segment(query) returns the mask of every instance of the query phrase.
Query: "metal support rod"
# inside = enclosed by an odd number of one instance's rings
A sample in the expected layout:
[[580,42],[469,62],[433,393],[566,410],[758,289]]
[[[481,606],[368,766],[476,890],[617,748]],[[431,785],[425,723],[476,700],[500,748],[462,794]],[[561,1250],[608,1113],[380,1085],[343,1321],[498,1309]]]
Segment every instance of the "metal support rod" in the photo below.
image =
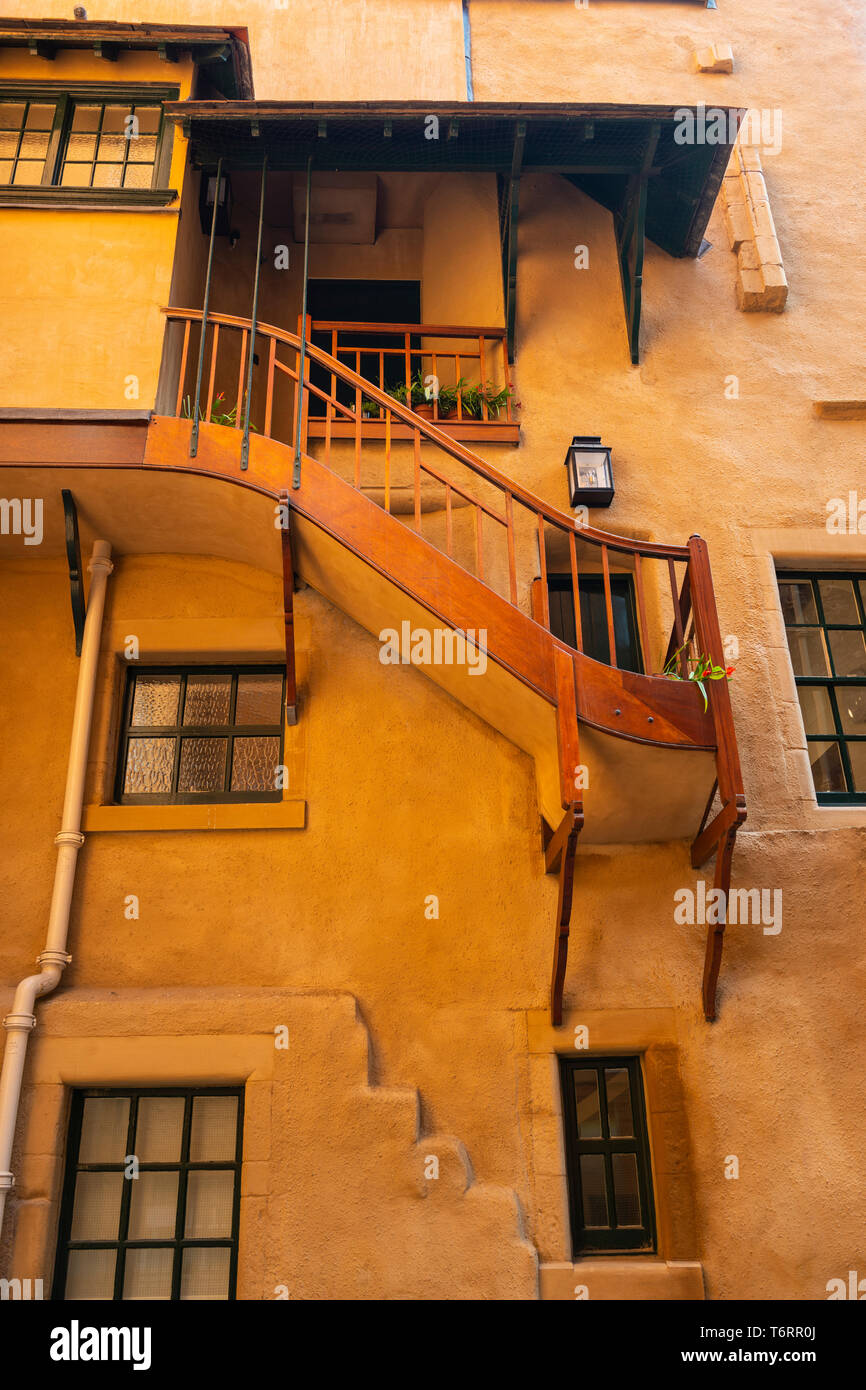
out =
[[298,366],[298,391],[295,430],[295,448],[292,486],[295,490],[300,487],[301,467],[301,425],[304,407],[304,370],[306,347],[308,276],[310,221],[312,155],[309,155],[307,165],[306,201],[303,283],[302,292],[302,313],[300,351]]
[[[198,442],[201,389],[208,313],[212,274],[213,258],[223,159],[220,157],[217,167],[207,268],[201,327],[201,331],[192,429],[189,452],[190,457],[196,457]],[[203,173],[202,177],[208,176]]]
[[255,273],[249,349],[249,355],[243,436],[241,448],[241,469],[246,470],[248,466],[249,450],[250,419],[253,371],[255,360],[255,344],[261,264],[261,251],[265,201],[267,166],[267,153],[263,156]]

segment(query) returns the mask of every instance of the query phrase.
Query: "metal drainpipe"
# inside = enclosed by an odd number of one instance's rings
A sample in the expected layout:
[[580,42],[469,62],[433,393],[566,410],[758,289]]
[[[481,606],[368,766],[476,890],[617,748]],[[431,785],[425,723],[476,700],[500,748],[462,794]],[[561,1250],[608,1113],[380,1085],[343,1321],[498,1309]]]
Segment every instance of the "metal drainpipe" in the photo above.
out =
[[71,957],[66,951],[70,912],[78,854],[84,838],[80,831],[84,790],[107,581],[113,567],[109,542],[96,540],[88,567],[91,577],[75,701],[61,829],[54,839],[58,849],[45,950],[37,958],[41,973],[24,978],[16,989],[12,1010],[2,1021],[8,1034],[0,1077],[0,1231],[2,1227],[6,1196],[15,1181],[10,1167],[28,1040],[36,1021],[34,1010],[36,998],[55,990]]

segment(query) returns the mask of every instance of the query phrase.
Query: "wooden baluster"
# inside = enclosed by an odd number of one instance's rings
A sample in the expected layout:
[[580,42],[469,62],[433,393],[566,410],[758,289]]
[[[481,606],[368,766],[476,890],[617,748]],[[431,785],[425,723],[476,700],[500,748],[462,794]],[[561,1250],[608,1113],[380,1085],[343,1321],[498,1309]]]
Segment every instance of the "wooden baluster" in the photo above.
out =
[[[460,353],[455,353],[455,369],[456,381],[460,382],[461,376],[461,362]],[[462,400],[462,395],[458,390],[457,401],[457,417],[458,421],[462,421],[463,417]]]
[[446,482],[446,532],[447,554],[452,557],[453,551],[452,503],[451,500],[451,485]]
[[[485,365],[484,356],[485,340],[483,336],[479,336],[479,373],[482,392],[485,392],[486,384]],[[489,419],[488,403],[482,395],[482,417],[485,422]]]
[[[245,327],[242,332],[240,363],[238,381],[238,392],[235,410],[236,421],[234,427],[240,431],[243,427],[243,396],[248,335],[248,331]],[[297,387],[295,396],[297,400]]]
[[421,508],[421,463],[420,430],[416,428],[413,433],[414,439],[414,501],[415,521],[416,529],[420,535],[422,531]]
[[385,454],[384,504],[386,511],[390,512],[390,474],[391,452],[391,411],[386,409]]
[[542,513],[537,513],[538,531],[538,556],[541,584],[540,588],[542,603],[542,613],[543,623],[546,629],[550,631],[550,616],[546,556],[546,547],[544,533],[544,519]]
[[616,669],[618,664],[617,659],[612,604],[609,563],[608,548],[604,543],[601,547],[604,592],[609,646],[610,666]]
[[639,622],[645,674],[651,674],[652,656],[650,651],[649,638],[642,573],[641,555],[635,551],[634,557],[635,569],[635,582],[637,597]]
[[576,538],[574,532],[569,531],[569,549],[575,628],[575,638],[576,648],[579,652],[583,652],[582,627],[580,605],[579,580],[576,546]]
[[264,425],[264,437],[271,437],[273,402],[275,379],[276,338],[270,337],[266,402]]
[[378,354],[379,360],[379,389],[384,391],[384,351],[380,350]]
[[669,557],[668,566],[674,614],[674,629],[676,641],[676,650],[679,654],[677,658],[683,680],[688,677],[688,664],[686,653],[680,649],[684,647],[684,638],[682,616],[680,605],[675,563],[673,559]]
[[514,531],[513,508],[513,496],[510,492],[506,492],[506,524],[508,555],[510,602],[516,606],[518,601],[517,590]]
[[436,423],[440,420],[439,412],[439,400],[438,400],[440,385],[438,374],[437,359],[437,355],[435,351],[431,353],[432,371],[435,381],[435,395],[433,401],[433,418]]
[[190,337],[191,321],[186,318],[184,328],[184,335],[179,375],[178,390],[176,404],[175,418],[180,418],[182,406]]
[[211,420],[217,360],[220,325],[216,321],[213,325],[213,333],[211,359],[207,402],[205,414],[205,420],[208,424]]
[[408,409],[412,409],[412,391],[411,384],[412,376],[411,343],[410,335],[407,331],[404,335],[405,368],[406,380],[406,399],[405,403]]
[[484,579],[484,564],[483,533],[482,526],[483,516],[482,509],[476,505],[475,507],[476,521],[476,534],[478,577],[483,583]]
[[361,387],[356,387],[355,392],[354,448],[354,485],[356,489],[360,489],[361,454],[362,408],[363,393]]

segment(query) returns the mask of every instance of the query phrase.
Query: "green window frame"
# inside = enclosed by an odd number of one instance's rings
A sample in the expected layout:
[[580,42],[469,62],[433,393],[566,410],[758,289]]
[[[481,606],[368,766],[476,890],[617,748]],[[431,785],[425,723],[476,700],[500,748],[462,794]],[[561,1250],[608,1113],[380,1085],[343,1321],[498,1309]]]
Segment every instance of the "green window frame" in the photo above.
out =
[[866,571],[779,571],[777,575],[782,610],[817,800],[821,805],[866,804]]
[[[51,190],[52,196],[82,197],[89,200],[149,201],[168,190],[174,130],[164,115],[164,103],[178,97],[179,88],[149,85],[84,85],[0,83],[0,196],[24,199]],[[138,116],[138,127],[127,127],[126,116]],[[125,137],[126,128],[138,130],[136,136]],[[149,179],[141,172],[151,170]]]
[[[244,1089],[236,1087],[168,1088],[81,1089],[73,1090],[52,1297],[57,1300],[229,1301],[236,1297]],[[236,1103],[209,1106],[217,1098]]]
[[[270,665],[214,665],[150,666],[130,669],[127,673],[114,800],[121,804],[185,804],[279,802],[283,798],[276,771],[283,763],[285,716],[285,667]],[[259,700],[267,717],[256,707]]]
[[560,1057],[563,1117],[573,1251],[575,1255],[595,1252],[642,1253],[655,1250],[655,1224],[649,1144],[640,1058],[632,1056],[582,1057]]

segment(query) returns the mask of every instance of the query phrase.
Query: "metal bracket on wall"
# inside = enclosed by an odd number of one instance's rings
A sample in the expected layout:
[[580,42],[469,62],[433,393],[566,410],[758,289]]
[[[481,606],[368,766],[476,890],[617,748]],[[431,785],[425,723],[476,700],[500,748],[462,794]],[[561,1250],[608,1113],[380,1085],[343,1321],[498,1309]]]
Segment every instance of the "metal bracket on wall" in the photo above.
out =
[[629,180],[624,197],[622,210],[615,218],[617,249],[631,358],[633,364],[639,363],[639,338],[642,292],[642,279],[645,245],[645,227],[648,181],[660,135],[659,122],[652,122],[640,169]]
[[282,560],[286,674],[286,723],[294,726],[297,722],[297,693],[293,613],[294,573],[291,539],[291,510],[288,490],[282,490],[280,494],[280,525]]
[[62,494],[65,522],[65,536],[70,585],[71,602],[75,635],[76,656],[80,657],[86,616],[86,609],[77,511],[72,491],[63,488]]

